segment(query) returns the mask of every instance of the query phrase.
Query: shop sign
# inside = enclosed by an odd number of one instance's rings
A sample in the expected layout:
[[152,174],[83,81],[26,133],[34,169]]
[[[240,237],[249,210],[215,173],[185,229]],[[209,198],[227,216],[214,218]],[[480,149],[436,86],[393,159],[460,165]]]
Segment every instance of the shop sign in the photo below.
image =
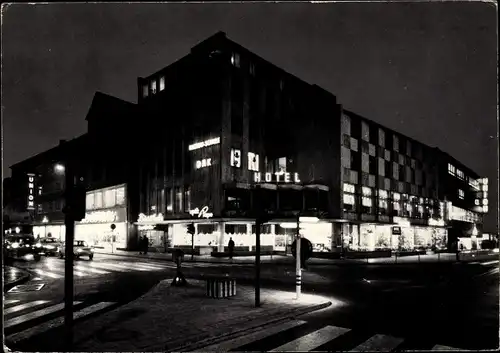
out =
[[194,209],[189,211],[190,215],[193,216],[198,216],[198,218],[211,218],[213,217],[213,213],[208,212],[209,208],[208,206],[205,206],[200,210],[197,208]]
[[140,213],[138,219],[137,223],[154,222],[160,222],[164,220],[164,217],[162,213],[157,214],[153,215],[146,216],[144,213]]
[[206,147],[207,147],[221,143],[220,142],[220,137],[216,137],[218,138],[215,138],[200,142],[192,144],[188,146],[188,150],[191,151]]
[[400,217],[393,217],[393,222],[401,226],[407,226],[409,227],[411,225],[408,219]]
[[206,159],[197,160],[195,163],[196,170],[197,169],[213,166],[212,165],[212,159],[210,158],[204,158]]
[[85,218],[80,221],[80,223],[109,223],[113,222],[118,221],[118,216],[116,211],[107,210],[105,211],[97,211],[86,213]]
[[298,173],[294,173],[282,172],[271,173],[267,172],[267,173],[256,172],[255,174],[254,172],[254,180],[256,183],[265,182],[267,183],[272,182],[296,183],[300,183],[302,181],[299,179],[299,175]]
[[401,227],[399,226],[395,226],[393,227],[392,228],[392,234],[395,235],[399,235],[403,234],[401,232]]
[[35,175],[33,174],[27,174],[28,178],[28,192],[27,209],[30,210],[34,210],[34,185]]

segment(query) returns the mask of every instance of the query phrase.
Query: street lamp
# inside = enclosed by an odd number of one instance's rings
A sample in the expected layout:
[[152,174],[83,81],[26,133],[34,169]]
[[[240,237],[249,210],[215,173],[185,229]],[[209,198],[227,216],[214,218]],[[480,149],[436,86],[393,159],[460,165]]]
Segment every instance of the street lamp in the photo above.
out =
[[54,166],[54,170],[57,171],[55,172],[60,174],[64,173],[65,169],[65,166],[59,163],[58,163]]

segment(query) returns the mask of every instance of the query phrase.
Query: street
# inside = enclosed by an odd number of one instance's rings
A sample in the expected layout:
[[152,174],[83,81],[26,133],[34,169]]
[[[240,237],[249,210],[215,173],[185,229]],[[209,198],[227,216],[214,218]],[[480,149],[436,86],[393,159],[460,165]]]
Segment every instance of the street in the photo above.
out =
[[[303,293],[321,294],[345,303],[305,315],[256,333],[219,343],[228,350],[250,351],[351,350],[371,350],[375,348],[385,351],[405,349],[430,349],[439,345],[461,349],[493,349],[498,347],[498,321],[499,311],[498,260],[493,259],[466,263],[435,263],[404,265],[354,265],[350,266],[312,265],[304,272]],[[53,344],[62,338],[64,285],[64,260],[50,256],[38,262],[16,263],[17,267],[27,269],[33,276],[27,284],[40,284],[30,289],[40,289],[22,293],[7,292],[5,296],[5,335],[10,349],[48,351],[56,349]],[[172,262],[98,254],[92,262],[85,259],[75,260],[75,316],[79,321],[103,313],[138,298],[162,279],[172,278],[176,267]],[[237,278],[240,284],[253,284],[254,264],[184,263],[183,270],[187,278],[198,278],[204,274],[227,274]],[[290,265],[262,264],[262,287],[294,291],[294,270]],[[360,345],[368,341],[364,348]]]

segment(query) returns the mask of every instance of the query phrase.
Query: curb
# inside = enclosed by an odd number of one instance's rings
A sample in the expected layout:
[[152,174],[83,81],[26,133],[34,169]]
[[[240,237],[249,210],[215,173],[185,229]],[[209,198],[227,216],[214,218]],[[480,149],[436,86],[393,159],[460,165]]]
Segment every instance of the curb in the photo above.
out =
[[[332,302],[328,301],[323,303],[300,309],[293,309],[288,312],[270,320],[265,320],[265,323],[260,322],[252,326],[240,329],[236,329],[231,331],[213,336],[206,334],[189,337],[187,339],[183,339],[184,342],[194,341],[194,343],[177,343],[173,342],[173,348],[166,347],[166,344],[152,351],[162,351],[175,352],[199,350],[200,348],[217,343],[217,342],[235,338],[252,331],[283,321],[289,320],[295,317],[326,308],[332,305]],[[258,322],[263,320],[254,320]]]
[[9,290],[17,285],[27,282],[31,277],[31,274],[28,272],[18,268],[10,266],[8,266],[6,267],[16,268],[16,269],[24,274],[23,277],[20,278],[14,281],[6,283],[4,283],[4,292],[8,291]]

